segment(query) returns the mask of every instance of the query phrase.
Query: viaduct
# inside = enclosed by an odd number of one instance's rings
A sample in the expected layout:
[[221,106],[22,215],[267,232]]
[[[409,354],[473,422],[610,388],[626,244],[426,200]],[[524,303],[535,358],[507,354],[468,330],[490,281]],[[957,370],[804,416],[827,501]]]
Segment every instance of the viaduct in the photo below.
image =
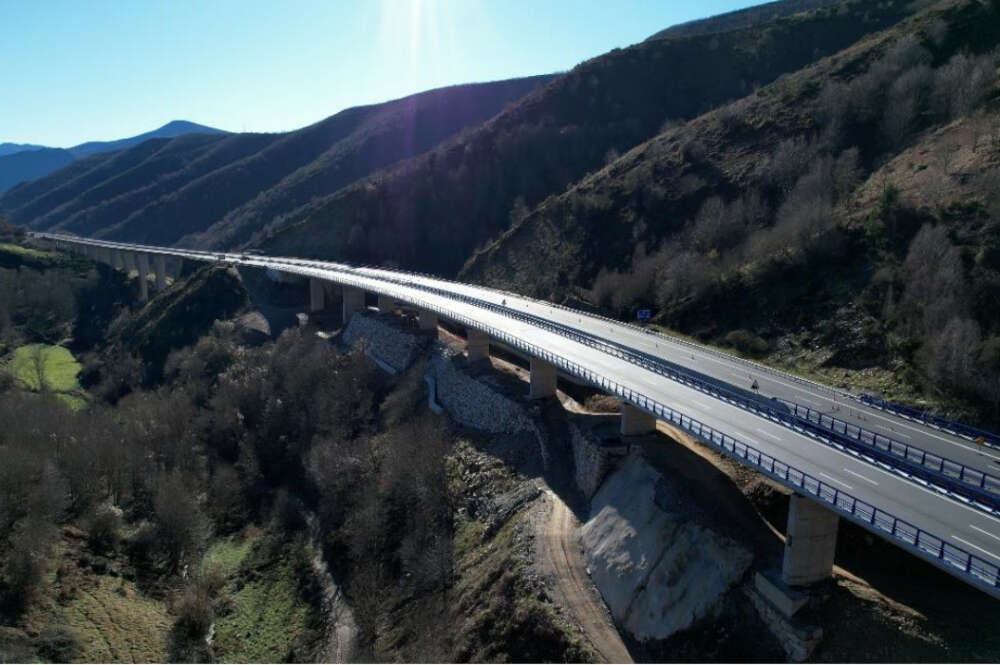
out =
[[[391,312],[403,307],[416,312],[421,329],[436,329],[440,317],[466,328],[469,361],[487,358],[492,345],[501,345],[530,359],[530,398],[554,396],[558,377],[585,383],[622,398],[621,433],[626,436],[650,432],[660,420],[691,435],[710,447],[792,490],[781,579],[774,581],[774,589],[809,585],[831,576],[839,519],[848,520],[992,596],[1000,598],[1000,481],[989,468],[1000,459],[1000,438],[939,419],[928,421],[893,405],[858,396],[682,340],[587,313],[501,291],[424,275],[314,260],[148,246],[34,232],[34,238],[138,275],[141,299],[168,286],[167,263],[185,259],[267,269],[308,279],[311,310],[318,311],[340,301],[345,323],[354,312],[365,309],[365,293],[376,293],[379,310]],[[775,603],[792,602],[787,593]]]

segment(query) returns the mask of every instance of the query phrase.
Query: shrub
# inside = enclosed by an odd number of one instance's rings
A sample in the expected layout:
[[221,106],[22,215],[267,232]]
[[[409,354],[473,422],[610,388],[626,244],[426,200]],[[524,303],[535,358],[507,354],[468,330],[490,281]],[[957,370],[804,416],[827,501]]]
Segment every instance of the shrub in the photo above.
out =
[[736,349],[745,354],[755,356],[760,356],[765,354],[769,351],[770,347],[769,343],[761,337],[750,332],[744,329],[738,329],[728,333],[724,339],[725,344]]
[[88,535],[88,546],[97,553],[107,552],[116,548],[119,540],[119,530],[121,526],[121,517],[115,509],[109,506],[101,506],[93,509],[86,522],[86,527]]
[[77,636],[69,626],[57,624],[49,624],[44,628],[36,639],[35,645],[39,655],[52,662],[69,662],[73,660],[77,653],[79,645]]

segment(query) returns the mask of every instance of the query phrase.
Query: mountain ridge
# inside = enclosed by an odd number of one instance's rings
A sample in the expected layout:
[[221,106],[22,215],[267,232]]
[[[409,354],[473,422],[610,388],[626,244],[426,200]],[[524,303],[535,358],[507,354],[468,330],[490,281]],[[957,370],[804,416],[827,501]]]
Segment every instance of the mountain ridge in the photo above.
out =
[[154,138],[170,138],[190,134],[227,134],[228,132],[188,121],[173,120],[156,129],[127,138],[105,141],[90,141],[66,148],[60,148],[28,144],[0,143],[0,194],[20,183],[31,181],[47,175],[74,161],[98,154],[114,151],[133,146]]

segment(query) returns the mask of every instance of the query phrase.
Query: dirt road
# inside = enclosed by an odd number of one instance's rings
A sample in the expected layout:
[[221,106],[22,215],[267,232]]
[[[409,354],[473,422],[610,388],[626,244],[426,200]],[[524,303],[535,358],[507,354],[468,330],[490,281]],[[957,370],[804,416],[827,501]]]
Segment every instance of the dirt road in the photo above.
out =
[[594,649],[606,663],[633,663],[630,655],[613,624],[601,598],[587,573],[576,535],[577,522],[573,514],[560,498],[550,490],[546,490],[544,500],[548,509],[548,520],[542,519],[537,522],[538,531],[536,541],[538,548],[536,563],[543,573],[553,580],[556,597],[576,620]]

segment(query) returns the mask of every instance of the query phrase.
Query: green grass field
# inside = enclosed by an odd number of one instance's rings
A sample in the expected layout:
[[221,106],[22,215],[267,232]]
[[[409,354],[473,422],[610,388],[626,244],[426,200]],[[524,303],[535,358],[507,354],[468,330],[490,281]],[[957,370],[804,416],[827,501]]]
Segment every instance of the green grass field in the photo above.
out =
[[40,260],[51,259],[55,260],[58,256],[54,253],[35,249],[18,245],[6,243],[0,243],[0,252],[4,252],[32,259]]
[[77,378],[81,367],[70,351],[62,347],[39,344],[31,344],[17,348],[14,352],[8,370],[23,388],[36,392],[46,390],[54,393],[69,406],[74,409],[82,408],[86,403],[86,396]]

